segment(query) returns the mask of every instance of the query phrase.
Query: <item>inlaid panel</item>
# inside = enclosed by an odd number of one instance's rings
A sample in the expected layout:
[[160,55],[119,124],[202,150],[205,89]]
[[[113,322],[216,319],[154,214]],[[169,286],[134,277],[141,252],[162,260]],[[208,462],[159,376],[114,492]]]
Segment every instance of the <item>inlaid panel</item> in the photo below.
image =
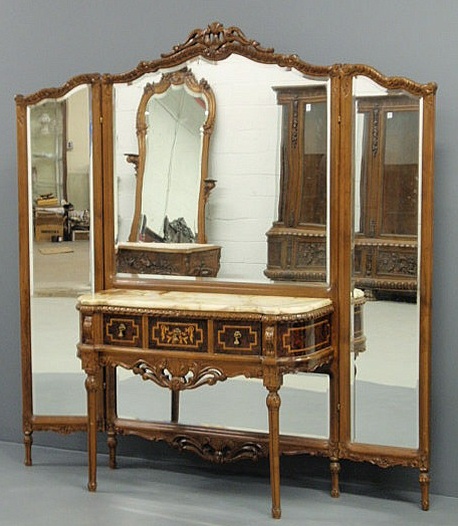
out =
[[142,329],[141,316],[122,316],[104,315],[104,330],[103,339],[105,344],[114,345],[120,345],[132,347],[142,347]]
[[148,342],[149,348],[161,350],[174,350],[206,352],[208,344],[207,345],[208,337],[207,322],[204,320],[179,320],[171,318],[164,318],[158,319],[154,318],[150,318],[148,322],[149,332],[149,337]]
[[281,324],[278,330],[278,354],[281,356],[296,355],[306,355],[331,346],[331,328],[329,318],[320,319],[297,323]]
[[261,323],[242,323],[222,321],[214,321],[214,349],[216,353],[247,354],[252,354],[256,355],[261,354],[261,332],[262,328]]

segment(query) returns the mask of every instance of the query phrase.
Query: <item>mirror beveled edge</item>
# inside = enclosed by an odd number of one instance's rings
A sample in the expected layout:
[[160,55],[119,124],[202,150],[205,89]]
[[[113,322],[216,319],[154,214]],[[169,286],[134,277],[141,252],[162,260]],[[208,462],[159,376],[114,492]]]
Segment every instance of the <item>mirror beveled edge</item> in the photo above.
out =
[[[93,123],[101,123],[101,135],[98,126],[94,126],[93,142],[94,182],[94,228],[96,259],[105,263],[96,267],[96,290],[113,286],[142,288],[148,286],[144,281],[116,279],[113,252],[113,220],[102,225],[102,217],[113,218],[113,158],[109,146],[102,150],[102,144],[112,145],[113,125],[112,89],[113,83],[133,80],[147,72],[174,66],[193,57],[200,56],[217,61],[237,53],[259,62],[295,68],[307,75],[320,77],[327,76],[331,79],[331,134],[333,139],[331,146],[331,195],[330,248],[331,254],[330,287],[306,285],[293,289],[301,295],[330,296],[337,305],[334,328],[334,333],[339,351],[340,396],[343,406],[347,406],[350,398],[348,380],[349,357],[350,309],[351,242],[352,222],[350,207],[352,162],[352,133],[343,134],[342,130],[352,130],[352,78],[357,75],[365,75],[388,88],[405,90],[424,99],[423,138],[421,252],[418,257],[422,263],[420,273],[420,450],[350,443],[350,416],[348,407],[341,407],[340,446],[341,457],[356,460],[366,460],[384,466],[396,464],[420,468],[422,473],[429,469],[429,437],[432,257],[432,214],[434,143],[434,104],[436,84],[419,84],[402,77],[386,77],[370,66],[356,65],[313,66],[302,61],[295,55],[279,55],[246,38],[238,28],[226,28],[214,22],[205,30],[194,30],[184,44],[174,47],[172,52],[153,62],[142,62],[132,71],[118,75],[81,75],[73,78],[60,88],[51,88],[26,97],[16,97],[19,189],[19,220],[23,381],[23,416],[25,433],[31,435],[32,430],[62,430],[65,424],[67,430],[83,429],[86,420],[66,417],[33,416],[31,388],[30,309],[30,285],[28,243],[28,218],[23,210],[28,210],[27,177],[27,106],[45,98],[58,98],[80,83],[89,83],[92,87],[92,99]],[[245,293],[272,294],[291,294],[291,288],[280,285],[261,289],[254,284],[209,284],[202,281],[191,284],[173,280],[173,287],[191,290],[204,286],[207,290],[224,291],[236,289]],[[171,287],[165,282],[155,284],[156,288]]]

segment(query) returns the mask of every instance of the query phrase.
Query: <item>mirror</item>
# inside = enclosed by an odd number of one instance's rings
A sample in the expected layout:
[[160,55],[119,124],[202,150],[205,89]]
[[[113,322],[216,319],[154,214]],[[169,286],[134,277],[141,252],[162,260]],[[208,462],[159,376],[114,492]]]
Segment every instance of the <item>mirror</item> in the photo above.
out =
[[[304,211],[292,224],[288,235],[298,242],[290,267],[302,269],[302,274],[292,278],[328,282],[329,261],[327,256],[329,203],[328,187],[329,165],[326,161],[330,146],[330,80],[325,76],[314,78],[293,68],[259,63],[237,54],[233,54],[221,61],[206,60],[201,57],[191,59],[170,68],[144,74],[133,80],[118,82],[113,78],[113,103],[114,141],[115,243],[118,247],[129,239],[129,228],[135,215],[135,185],[134,168],[125,162],[124,153],[135,152],[135,116],[146,85],[159,85],[163,74],[176,74],[185,67],[197,79],[205,79],[211,88],[217,111],[208,159],[208,179],[218,181],[205,208],[205,235],[207,243],[222,248],[218,281],[272,283],[265,274],[268,261],[267,233],[279,220],[280,178],[285,182],[288,176],[282,167],[287,161],[286,152],[295,151],[290,144],[295,121],[293,113],[288,114],[282,97],[289,93],[291,99],[300,98],[300,118],[300,157],[304,156],[304,179],[315,179],[303,185],[305,194],[314,185],[319,187],[317,210],[308,216]],[[305,276],[307,267],[310,263],[310,246],[319,239],[319,263],[314,259],[310,277]],[[152,203],[155,191],[143,184],[141,201]],[[119,278],[128,278],[126,268],[120,268]],[[317,134],[311,131],[314,122],[320,122]],[[131,271],[135,278],[153,279]],[[276,241],[281,233],[276,229]],[[161,216],[157,228],[161,229]],[[296,234],[301,229],[301,238]]]
[[419,447],[419,336],[420,332],[419,305],[419,213],[421,209],[422,123],[422,98],[402,90],[385,88],[367,77],[360,75],[354,78],[353,87],[354,109],[354,191],[353,286],[364,290],[366,301],[364,307],[364,328],[366,347],[364,352],[352,354],[351,378],[352,394],[352,441],[412,448]]
[[[159,83],[147,84],[137,112],[137,133],[139,145],[139,160],[137,182],[136,204],[140,209],[135,211],[130,234],[129,241],[135,241],[149,239],[161,242],[205,242],[205,225],[203,207],[205,203],[205,192],[208,157],[209,142],[215,116],[215,106],[213,93],[207,82],[202,78],[199,83],[190,70],[184,69],[173,73],[163,75]],[[175,236],[164,228],[166,223],[170,223],[182,217],[182,229]]]
[[45,100],[29,107],[30,151],[30,196],[31,242],[30,246],[32,275],[31,304],[31,325],[33,394],[34,410],[40,414],[85,414],[85,396],[82,388],[80,366],[75,356],[74,346],[78,338],[78,317],[74,307],[75,299],[79,294],[92,290],[92,269],[90,239],[91,209],[90,132],[90,107],[88,86],[84,85],[60,99]]
[[24,394],[24,427],[27,440],[34,428],[55,429],[84,428],[85,402],[84,376],[75,352],[75,345],[79,337],[79,318],[74,306],[77,296],[94,289],[93,248],[93,193],[91,84],[77,79],[60,89],[42,91],[28,97],[17,96],[19,146],[24,153],[19,158],[19,191],[21,242],[21,306],[23,325],[23,364],[25,381],[30,388]]
[[163,74],[159,82],[146,84],[137,112],[136,122],[139,154],[126,155],[128,161],[134,164],[137,174],[135,209],[128,243],[117,243],[117,267],[119,271],[152,274],[216,276],[219,266],[220,247],[206,244],[205,227],[205,205],[215,181],[207,179],[209,143],[215,116],[215,105],[213,92],[204,78],[198,82],[190,70],[184,69],[171,73]]
[[[136,267],[120,266],[120,247],[124,249],[134,211],[134,167],[125,162],[124,152],[135,152],[136,111],[142,113],[142,98],[148,85],[159,85],[164,75],[180,73],[185,68],[197,79],[205,79],[213,92],[216,115],[208,158],[208,178],[217,182],[205,207],[205,234],[208,245],[221,247],[220,267],[216,281],[234,283],[252,282],[270,287],[279,278],[286,284],[294,280],[294,295],[299,283],[315,281],[325,285],[329,282],[329,203],[331,80],[325,75],[314,78],[294,68],[259,63],[235,53],[221,61],[210,61],[201,57],[190,59],[169,68],[142,74],[138,78],[120,82],[113,81],[113,118],[115,237],[118,277],[146,281],[153,284],[160,278],[151,274],[146,275]],[[329,391],[328,378],[321,375],[300,374],[283,386],[282,427],[284,434],[328,438]],[[251,380],[235,379],[209,389],[180,393],[179,423],[225,426],[229,429],[246,428],[247,423],[229,409],[224,401],[227,396],[241,396],[245,392],[254,393],[252,414],[260,407],[260,415],[265,416],[262,386]],[[169,393],[164,393],[118,369],[117,393],[119,417],[124,418],[171,421]],[[295,162],[304,166],[296,182],[308,199],[297,218],[280,225],[284,218],[281,195],[295,172]],[[268,259],[274,264],[272,239],[285,245],[296,243],[294,257],[284,268],[282,277],[267,273]],[[307,418],[296,409],[302,402],[317,409]],[[142,186],[142,201],[151,200],[155,190]],[[257,431],[265,431],[267,422],[257,420],[250,423]],[[142,407],[137,405],[138,396],[152,402]],[[284,167],[291,164],[291,173]],[[299,125],[294,124],[300,114]]]

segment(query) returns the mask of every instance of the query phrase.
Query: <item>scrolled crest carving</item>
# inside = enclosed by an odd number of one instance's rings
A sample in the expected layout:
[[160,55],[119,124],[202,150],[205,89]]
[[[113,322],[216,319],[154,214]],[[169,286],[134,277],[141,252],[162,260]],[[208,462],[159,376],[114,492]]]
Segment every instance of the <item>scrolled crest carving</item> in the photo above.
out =
[[274,53],[273,48],[264,48],[255,40],[248,39],[238,27],[233,26],[225,27],[219,22],[216,21],[208,25],[207,29],[195,29],[191,31],[186,42],[173,47],[172,53],[167,53],[160,55],[164,58],[183,51],[197,48],[204,55],[211,58],[220,55],[224,55],[226,46],[245,46],[264,53]]
[[239,461],[244,459],[255,460],[265,457],[268,453],[266,445],[253,442],[241,442],[232,440],[225,438],[196,437],[181,435],[174,437],[172,442],[172,446],[181,451],[188,451],[196,454],[202,458],[209,461],[220,464]]

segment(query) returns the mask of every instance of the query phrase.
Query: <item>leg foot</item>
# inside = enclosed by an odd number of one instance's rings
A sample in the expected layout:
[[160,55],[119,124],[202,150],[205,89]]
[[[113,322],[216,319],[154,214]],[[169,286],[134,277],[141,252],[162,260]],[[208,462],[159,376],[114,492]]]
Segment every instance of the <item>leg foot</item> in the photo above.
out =
[[330,466],[331,478],[331,497],[336,498],[340,497],[339,481],[340,467],[340,462],[331,460]]
[[97,484],[94,482],[89,482],[87,485],[88,490],[91,492],[95,492],[97,488]]
[[419,477],[420,486],[421,492],[421,507],[423,511],[428,511],[430,503],[429,499],[429,495],[430,477],[429,472],[425,471],[425,472],[421,471]]
[[32,434],[31,432],[26,432],[24,435],[25,457],[24,463],[27,467],[32,465],[32,457],[31,453],[33,441]]
[[117,442],[116,433],[112,431],[109,431],[108,434],[107,443],[109,450],[109,467],[112,469],[116,469],[117,466],[116,455]]
[[279,507],[272,507],[272,517],[275,519],[280,519],[281,517],[281,508]]

